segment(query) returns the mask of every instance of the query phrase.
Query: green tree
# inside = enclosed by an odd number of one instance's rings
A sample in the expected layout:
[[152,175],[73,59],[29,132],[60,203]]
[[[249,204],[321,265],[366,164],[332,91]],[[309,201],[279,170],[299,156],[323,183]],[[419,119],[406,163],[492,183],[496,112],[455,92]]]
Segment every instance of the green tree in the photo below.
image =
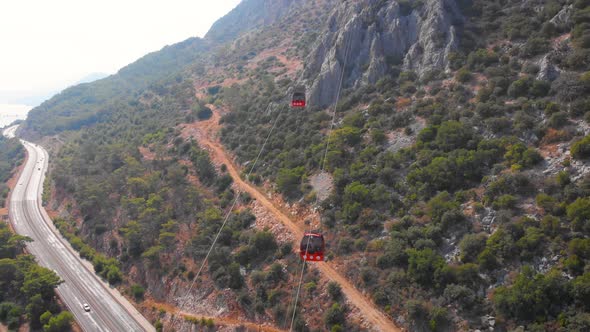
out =
[[558,271],[553,271],[547,275],[537,274],[529,267],[525,266],[522,271],[517,277],[513,285],[508,287],[504,286],[498,287],[494,293],[493,298],[494,305],[497,311],[506,317],[517,319],[524,321],[531,321],[538,317],[546,317],[553,314],[559,313],[561,309],[569,303],[570,299],[565,280]]
[[305,171],[304,167],[299,167],[291,169],[280,169],[276,181],[278,190],[280,191],[288,197],[293,198],[299,196],[301,192],[299,187],[301,183],[303,175]]
[[345,309],[337,303],[334,303],[326,312],[324,316],[324,320],[325,324],[328,328],[330,328],[335,325],[344,325],[345,321]]
[[576,302],[577,303],[585,308],[585,310],[590,310],[590,273],[586,273],[574,279],[573,283],[572,294]]
[[21,290],[27,298],[31,298],[36,295],[40,295],[44,301],[50,301],[54,295],[54,289],[63,282],[53,271],[43,267],[34,265],[25,273],[23,283]]
[[137,284],[133,284],[131,287],[131,292],[136,301],[142,301],[145,293],[145,290],[141,285]]
[[67,311],[63,311],[56,316],[50,318],[49,322],[42,327],[45,332],[56,332],[69,331],[71,327],[71,323],[74,319],[73,315]]
[[569,205],[568,205],[566,209],[568,218],[572,221],[575,228],[581,230],[590,231],[590,196],[585,198],[579,198],[575,201]]
[[436,273],[446,266],[444,259],[430,248],[426,248],[421,250],[409,249],[406,251],[408,255],[408,275],[421,285],[426,287],[431,286],[429,287],[435,286],[436,281],[434,277]]
[[473,134],[472,129],[468,126],[458,121],[446,121],[441,124],[437,131],[435,142],[437,146],[441,149],[445,151],[449,151],[461,148],[467,148],[470,142],[473,138]]
[[462,262],[475,262],[479,254],[485,249],[485,245],[487,237],[483,232],[478,234],[468,234],[464,235],[459,245],[461,252],[460,257]]

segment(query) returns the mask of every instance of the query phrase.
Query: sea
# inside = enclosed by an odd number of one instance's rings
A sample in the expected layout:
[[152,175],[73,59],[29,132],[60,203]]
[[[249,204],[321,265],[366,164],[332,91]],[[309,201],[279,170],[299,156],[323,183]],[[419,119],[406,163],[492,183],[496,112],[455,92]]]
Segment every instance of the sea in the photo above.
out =
[[34,108],[28,105],[16,104],[0,104],[0,128],[6,127],[13,122],[17,120],[24,120],[26,117],[30,109]]

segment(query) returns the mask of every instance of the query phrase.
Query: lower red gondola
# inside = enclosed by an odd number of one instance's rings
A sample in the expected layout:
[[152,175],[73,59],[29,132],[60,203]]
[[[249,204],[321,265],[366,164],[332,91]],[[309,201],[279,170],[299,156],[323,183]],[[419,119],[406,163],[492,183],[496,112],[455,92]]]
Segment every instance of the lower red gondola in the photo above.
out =
[[300,256],[302,260],[309,261],[324,261],[325,243],[324,238],[322,234],[317,232],[309,232],[305,233],[300,243]]

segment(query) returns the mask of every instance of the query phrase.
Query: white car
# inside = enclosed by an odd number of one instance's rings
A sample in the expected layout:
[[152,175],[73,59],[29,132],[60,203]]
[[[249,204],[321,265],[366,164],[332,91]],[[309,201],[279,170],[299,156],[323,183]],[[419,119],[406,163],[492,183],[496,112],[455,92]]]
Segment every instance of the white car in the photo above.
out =
[[84,302],[83,307],[86,312],[90,312],[90,307],[86,302],[85,304]]

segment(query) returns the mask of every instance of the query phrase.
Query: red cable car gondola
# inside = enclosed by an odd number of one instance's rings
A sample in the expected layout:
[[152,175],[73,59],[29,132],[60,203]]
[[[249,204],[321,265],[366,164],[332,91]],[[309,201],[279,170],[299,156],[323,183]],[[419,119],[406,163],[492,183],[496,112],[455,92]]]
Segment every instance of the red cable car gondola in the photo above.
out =
[[302,260],[309,261],[324,261],[325,242],[322,234],[318,232],[308,232],[304,234],[304,235],[300,243],[300,256]]
[[291,106],[294,108],[303,108],[307,105],[306,104],[305,87],[299,87],[294,90],[292,97]]

